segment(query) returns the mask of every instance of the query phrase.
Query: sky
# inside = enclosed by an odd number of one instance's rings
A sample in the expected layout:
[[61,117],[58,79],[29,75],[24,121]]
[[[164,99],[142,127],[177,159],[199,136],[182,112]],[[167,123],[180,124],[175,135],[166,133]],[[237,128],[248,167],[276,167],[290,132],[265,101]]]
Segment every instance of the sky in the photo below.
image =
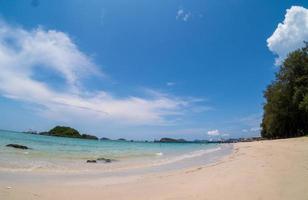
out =
[[71,126],[83,133],[93,134],[101,137],[137,139],[157,139],[161,137],[170,137],[190,139],[210,139],[259,136],[262,117],[263,92],[275,77],[275,73],[288,53],[303,46],[303,41],[308,41],[308,1],[242,0],[198,0],[190,1],[180,0],[132,1],[76,0],[0,0],[0,129],[23,131],[30,129],[40,131],[50,130],[55,125]]

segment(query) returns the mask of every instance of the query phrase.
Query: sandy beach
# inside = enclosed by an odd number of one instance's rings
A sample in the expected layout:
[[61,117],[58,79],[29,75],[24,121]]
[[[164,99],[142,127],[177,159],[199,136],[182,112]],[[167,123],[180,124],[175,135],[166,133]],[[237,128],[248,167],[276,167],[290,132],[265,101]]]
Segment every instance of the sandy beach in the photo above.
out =
[[0,200],[308,200],[308,0],[288,1],[219,1],[215,0],[197,1],[130,1],[68,0],[64,1],[22,0],[0,0]]
[[218,162],[205,166],[198,166],[183,170],[150,174],[145,174],[138,176],[115,177],[107,178],[91,177],[86,179],[62,180],[40,181],[39,179],[31,180],[31,176],[23,179],[10,179],[10,174],[6,174],[2,171],[0,182],[0,200],[27,199],[72,199],[76,200],[80,199],[122,199],[128,200],[145,199],[149,200],[153,199],[172,199],[176,200],[183,199],[237,199],[241,199],[245,200],[250,199],[269,199],[273,200],[292,199],[308,199],[308,137],[301,138],[287,139],[234,144],[233,152],[229,155],[224,157]]

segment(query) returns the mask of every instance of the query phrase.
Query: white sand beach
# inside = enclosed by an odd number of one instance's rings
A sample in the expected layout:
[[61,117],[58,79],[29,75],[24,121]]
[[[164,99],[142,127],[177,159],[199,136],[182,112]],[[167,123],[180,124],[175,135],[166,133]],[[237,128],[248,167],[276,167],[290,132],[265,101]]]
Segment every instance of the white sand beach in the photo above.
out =
[[93,177],[70,180],[64,180],[40,181],[39,179],[31,180],[31,176],[23,179],[10,179],[10,173],[1,172],[0,177],[0,200],[30,200],[41,199],[45,200],[62,199],[62,200],[71,199],[77,200],[88,199],[94,200],[99,199],[134,200],[141,199],[152,200],[161,199],[176,200],[185,199],[189,200],[222,199],[234,199],[238,200],[259,199],[281,200],[285,199],[308,200],[308,137],[303,137],[299,138],[241,143],[234,144],[234,148],[233,153],[225,157],[218,162],[205,166],[197,166],[184,170],[120,177],[113,177],[107,178]]

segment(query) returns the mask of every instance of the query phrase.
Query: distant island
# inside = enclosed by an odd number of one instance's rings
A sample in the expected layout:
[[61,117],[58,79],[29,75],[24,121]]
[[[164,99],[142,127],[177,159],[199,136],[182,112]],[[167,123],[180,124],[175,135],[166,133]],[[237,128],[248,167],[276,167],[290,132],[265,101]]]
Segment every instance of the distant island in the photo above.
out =
[[245,142],[249,142],[256,141],[265,140],[265,138],[259,137],[250,137],[248,138],[233,138],[225,139],[207,140],[196,140],[190,141],[183,139],[166,138],[162,138],[159,140],[154,140],[155,143],[232,143]]
[[118,141],[127,141],[127,140],[123,138],[119,138],[119,139],[116,140]]
[[103,137],[99,140],[110,140],[112,139],[105,137]]
[[[99,138],[93,135],[87,134],[81,134],[75,129],[70,127],[62,126],[57,126],[46,132],[39,132],[31,130],[27,131],[23,133],[32,134],[49,136],[64,137],[72,138],[87,139],[95,140],[108,141],[115,141],[132,142],[136,142],[133,140],[129,140],[122,138],[121,138],[114,140],[109,138],[103,137],[99,139]],[[158,140],[150,141],[147,140],[143,141],[136,141],[139,142],[144,142],[165,143],[229,143],[248,142],[264,140],[267,138],[258,137],[240,138],[219,139],[211,140],[192,140],[178,139],[165,137]]]
[[56,126],[47,132],[43,132],[27,131],[25,133],[42,135],[49,136],[63,137],[74,138],[85,139],[98,140],[98,138],[96,136],[88,134],[81,134],[75,129],[70,127],[62,126]]
[[156,142],[165,143],[185,143],[190,142],[183,139],[179,139],[169,138],[161,138],[160,140],[155,140],[154,142],[158,143]]

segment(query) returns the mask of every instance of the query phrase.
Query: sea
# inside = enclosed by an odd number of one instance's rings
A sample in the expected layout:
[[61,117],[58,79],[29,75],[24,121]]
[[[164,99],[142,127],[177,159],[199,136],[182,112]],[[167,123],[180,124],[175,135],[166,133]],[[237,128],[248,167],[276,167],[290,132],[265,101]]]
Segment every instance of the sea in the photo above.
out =
[[[217,161],[232,151],[232,145],[226,144],[188,143],[164,143],[108,140],[91,140],[59,137],[47,136],[10,131],[0,130],[0,171],[18,171],[23,172],[27,171],[36,172],[44,171],[49,172],[67,173],[86,172],[114,173],[117,172],[128,173],[155,172],[165,170],[172,170],[195,166],[205,165]],[[32,149],[23,150],[5,146],[8,144],[18,144],[27,146]],[[87,160],[95,160],[99,158],[111,159],[112,162],[97,161],[97,163],[87,163]]]

